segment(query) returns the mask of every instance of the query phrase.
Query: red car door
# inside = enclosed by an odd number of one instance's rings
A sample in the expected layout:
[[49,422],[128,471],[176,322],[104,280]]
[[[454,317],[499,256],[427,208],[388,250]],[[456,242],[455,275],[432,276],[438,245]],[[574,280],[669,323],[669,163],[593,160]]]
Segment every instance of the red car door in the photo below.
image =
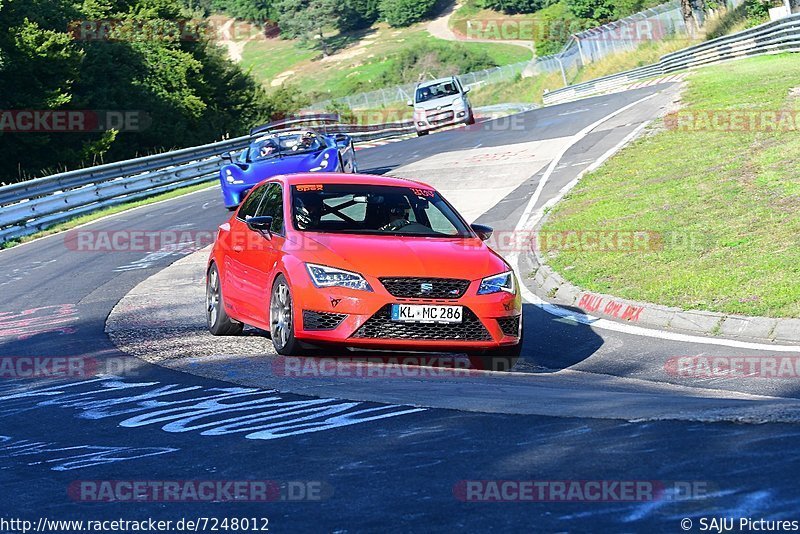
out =
[[224,250],[224,259],[221,268],[222,292],[226,304],[239,319],[246,314],[245,300],[249,291],[245,288],[249,283],[249,275],[245,259],[246,251],[252,240],[252,231],[247,227],[246,220],[255,215],[267,190],[266,184],[255,188],[245,199],[234,217],[229,220],[226,233],[223,226],[219,238]]
[[278,183],[268,183],[263,198],[254,216],[271,216],[273,220],[270,232],[260,232],[251,230],[243,223],[247,233],[247,245],[239,256],[246,280],[239,285],[242,314],[247,316],[254,326],[269,329],[269,300],[274,272],[285,240],[282,186]]

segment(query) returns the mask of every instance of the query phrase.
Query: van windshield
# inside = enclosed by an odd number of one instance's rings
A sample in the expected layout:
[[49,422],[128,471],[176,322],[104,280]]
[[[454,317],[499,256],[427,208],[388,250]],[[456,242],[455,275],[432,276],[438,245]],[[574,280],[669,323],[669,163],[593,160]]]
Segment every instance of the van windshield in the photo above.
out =
[[416,93],[416,102],[419,103],[444,97],[458,95],[459,91],[456,83],[452,80],[448,80],[437,84],[419,87]]

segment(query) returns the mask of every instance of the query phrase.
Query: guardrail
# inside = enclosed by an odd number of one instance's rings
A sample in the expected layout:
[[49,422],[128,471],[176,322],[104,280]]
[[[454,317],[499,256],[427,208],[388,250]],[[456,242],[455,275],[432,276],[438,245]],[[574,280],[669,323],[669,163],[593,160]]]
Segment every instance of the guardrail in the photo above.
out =
[[621,88],[633,82],[698,67],[751,56],[800,51],[800,14],[795,14],[783,19],[766,23],[737,33],[711,40],[662,56],[657,63],[552,91],[543,96],[544,103],[549,105],[567,102]]
[[[218,156],[225,152],[240,150],[246,148],[251,137],[243,136],[200,146],[67,172],[0,187],[0,243],[35,233],[51,226],[89,212],[188,186],[206,182],[216,177],[224,161]],[[329,133],[346,132],[357,142],[387,138],[414,132],[413,121],[373,125],[332,125],[325,128]]]

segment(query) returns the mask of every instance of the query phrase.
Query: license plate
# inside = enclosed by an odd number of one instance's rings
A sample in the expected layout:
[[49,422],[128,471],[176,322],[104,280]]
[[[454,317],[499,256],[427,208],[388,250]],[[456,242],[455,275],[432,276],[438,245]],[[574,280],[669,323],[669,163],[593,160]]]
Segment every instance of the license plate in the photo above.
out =
[[392,321],[403,322],[444,323],[462,323],[463,311],[462,306],[419,305],[393,304],[391,310]]

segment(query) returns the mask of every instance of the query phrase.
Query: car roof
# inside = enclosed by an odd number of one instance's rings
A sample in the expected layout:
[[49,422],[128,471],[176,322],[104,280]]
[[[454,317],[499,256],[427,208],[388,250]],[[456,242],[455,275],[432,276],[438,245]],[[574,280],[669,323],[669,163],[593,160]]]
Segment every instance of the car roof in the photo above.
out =
[[379,185],[386,186],[407,187],[422,186],[431,189],[435,189],[434,187],[420,181],[404,178],[374,175],[342,173],[296,173],[298,174],[283,175],[275,176],[269,180],[279,180],[289,186],[300,185],[323,184],[327,183],[338,184],[369,185]]
[[454,80],[456,76],[447,77],[421,82],[417,84],[417,88],[427,87],[444,82],[448,82]]

